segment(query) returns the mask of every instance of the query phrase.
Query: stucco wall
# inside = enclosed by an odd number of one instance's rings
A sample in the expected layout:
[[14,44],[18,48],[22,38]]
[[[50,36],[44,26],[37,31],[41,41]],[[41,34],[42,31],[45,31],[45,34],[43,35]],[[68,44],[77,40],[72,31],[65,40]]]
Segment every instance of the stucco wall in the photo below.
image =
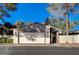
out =
[[61,35],[59,37],[59,43],[73,43],[73,36]]
[[[20,44],[28,44],[26,43],[31,44],[50,44],[50,37],[38,37],[34,39],[36,40],[31,40],[27,39],[27,37],[25,35],[24,37],[20,37]],[[59,41],[58,39],[59,43],[63,43],[67,44],[70,43],[68,44],[78,43],[79,45],[79,35],[67,35],[69,36],[65,35],[60,35],[59,37]],[[18,38],[19,37],[15,36],[10,37],[13,39],[14,43],[14,44],[18,44]]]
[[74,38],[74,43],[79,43],[79,35],[75,35]]
[[60,35],[59,38],[59,43],[73,43],[71,44],[75,43],[79,43],[79,35],[67,35],[69,36],[65,35]]
[[[50,44],[50,36],[47,36],[46,33],[28,33],[21,32],[19,33],[20,35],[19,39],[20,37],[19,42],[21,44]],[[13,38],[14,44],[18,44],[18,36],[17,32],[19,31],[15,30],[14,29],[14,34],[12,38],[11,36],[12,40]]]
[[[50,42],[49,38],[45,38],[41,37],[39,38],[35,38],[35,40],[30,40],[25,37],[20,37],[20,38],[19,42],[20,41],[19,43],[22,44],[28,44],[26,43],[33,44],[33,43],[36,44],[36,43],[39,44],[50,44]],[[15,36],[11,37],[13,40],[14,44],[18,44],[18,42],[18,38]]]
[[[19,42],[20,41],[19,43],[21,44],[25,44],[29,43],[30,45],[32,43],[37,44],[35,43],[40,44],[50,44],[50,37],[49,33],[50,35],[50,31],[47,30],[48,28],[49,30],[49,26],[47,26],[46,25],[46,31],[45,29],[46,33],[30,33],[20,32],[20,34],[19,32],[20,36]],[[18,30],[16,29],[14,29],[13,33],[14,33],[13,37],[10,38],[13,38],[14,44],[18,44],[18,36],[17,38],[18,35]],[[48,36],[48,35],[49,35],[49,36]]]
[[13,39],[13,44],[18,44],[18,37],[14,36],[12,36],[11,39]]

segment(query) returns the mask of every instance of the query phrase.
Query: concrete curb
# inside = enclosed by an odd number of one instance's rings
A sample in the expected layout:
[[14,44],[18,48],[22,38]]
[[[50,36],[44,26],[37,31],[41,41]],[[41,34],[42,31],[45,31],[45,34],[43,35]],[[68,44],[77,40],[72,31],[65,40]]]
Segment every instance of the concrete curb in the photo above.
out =
[[20,45],[16,44],[5,44],[7,45],[3,44],[5,45],[1,44],[0,46],[11,46],[9,47],[14,46],[18,46],[16,47],[21,46],[27,46],[25,47],[29,46],[32,47],[30,46],[42,47],[61,47],[68,48],[75,47],[79,48],[79,45],[69,45],[65,44],[67,45],[55,44],[18,44]]
[[41,44],[37,45],[31,44],[33,45],[29,44],[23,45],[21,44],[17,45],[19,44],[14,45],[10,45],[8,44],[6,45],[0,45],[1,46],[42,46],[40,47],[45,46],[54,46],[52,45],[39,45]]

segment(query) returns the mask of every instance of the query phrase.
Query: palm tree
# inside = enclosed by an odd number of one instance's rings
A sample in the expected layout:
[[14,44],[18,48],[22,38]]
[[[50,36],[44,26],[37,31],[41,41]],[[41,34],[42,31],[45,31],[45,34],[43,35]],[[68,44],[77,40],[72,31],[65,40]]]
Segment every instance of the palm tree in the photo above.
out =
[[79,10],[77,10],[76,11],[75,6],[78,6],[79,4],[73,3],[66,3],[58,4],[52,3],[54,4],[49,4],[48,10],[50,13],[50,18],[63,18],[65,15],[66,21],[66,27],[65,25],[66,29],[66,33],[68,36],[69,26],[69,20],[68,15],[69,17],[69,12],[75,13],[79,13]]

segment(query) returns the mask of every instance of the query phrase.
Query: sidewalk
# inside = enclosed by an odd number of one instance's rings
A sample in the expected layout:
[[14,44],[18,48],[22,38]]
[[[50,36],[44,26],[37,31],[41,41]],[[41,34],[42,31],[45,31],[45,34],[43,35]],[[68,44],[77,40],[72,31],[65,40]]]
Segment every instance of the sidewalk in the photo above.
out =
[[0,46],[34,46],[39,47],[37,46],[42,47],[64,47],[66,48],[69,47],[67,48],[71,47],[69,48],[74,47],[75,47],[79,48],[79,44],[0,44]]
[[58,47],[69,47],[67,48],[71,47],[69,48],[73,47],[77,48],[75,47],[79,48],[79,44],[58,44]]

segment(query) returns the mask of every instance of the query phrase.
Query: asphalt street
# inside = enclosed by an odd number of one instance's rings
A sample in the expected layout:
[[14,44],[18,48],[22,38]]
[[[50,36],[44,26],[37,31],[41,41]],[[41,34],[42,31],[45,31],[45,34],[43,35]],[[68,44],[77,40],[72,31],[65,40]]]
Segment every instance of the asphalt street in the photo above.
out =
[[67,48],[63,47],[57,47],[49,46],[51,47],[47,46],[0,46],[0,55],[79,55],[79,48],[75,47],[76,48],[72,47],[65,47]]

